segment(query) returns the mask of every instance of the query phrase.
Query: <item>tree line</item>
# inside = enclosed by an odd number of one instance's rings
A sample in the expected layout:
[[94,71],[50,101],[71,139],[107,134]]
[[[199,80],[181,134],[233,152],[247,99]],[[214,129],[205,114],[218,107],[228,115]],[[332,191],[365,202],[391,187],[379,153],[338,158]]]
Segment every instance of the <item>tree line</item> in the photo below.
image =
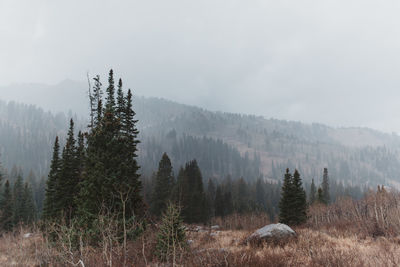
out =
[[[173,172],[172,161],[165,152],[159,163],[158,170],[151,178],[140,177],[137,151],[139,142],[136,115],[133,106],[131,90],[124,92],[121,78],[116,86],[113,72],[111,69],[108,79],[108,86],[104,92],[99,76],[94,77],[94,84],[89,89],[90,111],[88,131],[75,133],[75,123],[71,118],[65,144],[61,147],[59,137],[55,138],[51,163],[46,185],[42,216],[44,222],[65,222],[69,225],[76,225],[93,232],[100,214],[112,214],[119,223],[119,227],[125,231],[126,224],[132,224],[145,214],[147,203],[151,214],[158,217],[165,211],[168,202],[172,202],[181,207],[181,215],[186,223],[207,223],[211,217],[223,217],[234,213],[267,212],[272,220],[279,219],[290,224],[302,222],[307,205],[317,200],[328,205],[330,200],[327,169],[320,189],[317,190],[312,182],[308,204],[299,171],[296,170],[292,176],[287,169],[283,184],[266,181],[260,174],[255,180],[242,177],[233,179],[230,175],[205,179],[196,159],[187,162],[179,169],[176,178]],[[33,194],[31,184],[19,177],[15,180],[12,191],[10,182],[5,182],[1,200],[1,218],[12,218],[12,226],[21,223],[28,223],[39,217],[35,211],[36,198],[40,200],[40,194]],[[186,151],[200,148],[200,143],[194,138],[183,139],[182,146]],[[232,155],[238,155],[218,140],[218,146]],[[204,157],[204,165],[219,168],[214,161]],[[207,149],[212,150],[215,143],[207,138],[203,139],[204,143],[208,143]],[[173,151],[180,151],[176,139],[172,138]],[[254,166],[259,166],[260,162],[254,155]],[[295,219],[291,218],[292,211],[298,212]],[[3,228],[9,229],[9,223],[3,224]],[[225,170],[233,170],[231,166]]]

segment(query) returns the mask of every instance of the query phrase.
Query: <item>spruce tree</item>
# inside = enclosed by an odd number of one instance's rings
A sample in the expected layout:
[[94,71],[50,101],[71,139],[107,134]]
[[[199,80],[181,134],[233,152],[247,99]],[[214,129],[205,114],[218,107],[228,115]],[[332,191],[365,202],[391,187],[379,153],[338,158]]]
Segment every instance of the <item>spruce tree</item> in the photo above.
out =
[[181,193],[182,199],[180,204],[182,205],[182,215],[186,223],[206,222],[208,218],[208,210],[205,192],[204,192],[201,172],[197,164],[196,160],[186,163],[184,171],[181,188]]
[[219,185],[218,185],[216,190],[215,201],[214,199],[215,215],[217,217],[224,217],[225,215],[225,205],[224,196],[222,191],[222,187]]
[[36,208],[34,203],[32,190],[29,184],[25,183],[24,187],[23,198],[23,203],[24,207],[23,212],[23,222],[28,225],[35,221],[36,217]]
[[10,187],[9,181],[7,179],[4,186],[4,189],[3,196],[0,203],[0,212],[1,210],[0,217],[0,228],[6,230],[4,231],[9,231],[12,229],[13,225],[13,199]]
[[307,218],[307,207],[306,194],[304,189],[302,185],[302,181],[299,173],[296,169],[293,175],[293,205],[294,209],[293,211],[294,215],[294,219],[293,224],[296,225],[301,224],[306,222]]
[[51,163],[50,170],[46,184],[45,197],[43,208],[43,219],[48,220],[53,219],[56,215],[55,205],[54,205],[57,198],[56,191],[61,163],[59,157],[59,151],[60,147],[59,146],[58,135],[55,140],[53,151],[53,155]]
[[324,168],[323,179],[322,183],[323,199],[324,199],[323,203],[328,204],[330,203],[330,193],[329,184],[328,169],[326,168]]
[[289,169],[286,169],[286,172],[284,176],[284,180],[283,185],[281,191],[281,198],[279,204],[280,213],[279,214],[279,220],[281,223],[290,224],[294,221],[293,216],[293,201],[294,203],[293,197],[294,199],[293,192],[294,192],[293,185],[293,178],[291,174],[289,173]]
[[66,144],[63,150],[60,169],[60,174],[58,178],[58,182],[56,184],[56,189],[55,210],[56,214],[61,216],[68,222],[75,216],[76,208],[75,197],[78,191],[79,176],[79,168],[77,160],[77,152],[76,141],[74,135],[74,123],[71,118]]
[[255,198],[258,209],[262,211],[266,211],[266,196],[264,188],[264,185],[261,179],[262,178],[258,178],[255,187]]
[[316,189],[315,182],[314,184],[314,179],[312,179],[311,188],[310,186],[310,191],[309,202],[311,206],[315,201],[316,199],[316,193],[317,195]]
[[232,193],[231,192],[229,187],[226,187],[225,190],[223,200],[224,198],[224,215],[226,216],[232,214],[234,210],[233,205]]
[[216,190],[215,185],[212,179],[211,178],[208,180],[207,191],[207,200],[209,208],[209,213],[210,217],[213,217],[215,214],[215,202]]
[[161,160],[160,159],[158,170],[156,176],[156,181],[151,203],[152,203],[151,209],[153,214],[159,217],[165,209],[169,200],[171,200],[171,195],[174,184],[174,180],[171,162],[167,154],[168,153],[164,153]]
[[[111,212],[116,215],[118,220],[123,224],[128,220],[132,220],[134,216],[143,214],[143,205],[142,198],[140,194],[141,188],[140,176],[138,172],[139,168],[137,161],[137,145],[139,142],[137,139],[138,132],[136,128],[135,112],[133,111],[132,100],[132,94],[130,90],[122,103],[120,98],[123,97],[122,90],[122,82],[119,83],[117,101],[118,107],[116,104],[113,71],[111,70],[109,76],[109,84],[106,90],[105,105],[103,108],[101,97],[99,97],[98,101],[97,123],[90,128],[87,137],[87,144],[85,160],[85,174],[80,185],[79,195],[77,199],[79,214],[79,218],[82,224],[90,228],[99,213],[106,211]],[[100,86],[96,91],[99,96],[103,95]]]
[[24,221],[25,204],[24,193],[24,189],[23,180],[21,175],[18,175],[18,176],[14,184],[13,191],[13,224],[16,225]]

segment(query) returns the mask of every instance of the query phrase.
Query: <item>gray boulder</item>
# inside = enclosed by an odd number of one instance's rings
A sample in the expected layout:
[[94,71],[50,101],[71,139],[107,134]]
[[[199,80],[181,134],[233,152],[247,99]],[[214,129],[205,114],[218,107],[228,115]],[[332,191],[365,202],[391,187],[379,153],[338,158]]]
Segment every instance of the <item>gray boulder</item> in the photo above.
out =
[[269,243],[278,244],[283,244],[297,236],[296,232],[287,225],[279,223],[277,224],[271,224],[257,230],[245,240],[245,243],[249,243],[253,245],[260,245],[265,242]]
[[212,227],[211,225],[211,230],[219,230],[220,228],[220,226],[218,225],[213,225]]

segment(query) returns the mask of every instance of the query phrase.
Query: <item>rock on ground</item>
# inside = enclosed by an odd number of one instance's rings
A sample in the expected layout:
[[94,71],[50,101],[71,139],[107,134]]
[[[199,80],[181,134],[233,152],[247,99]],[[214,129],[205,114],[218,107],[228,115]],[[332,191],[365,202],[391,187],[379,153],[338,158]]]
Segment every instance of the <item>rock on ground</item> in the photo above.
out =
[[248,243],[255,245],[260,245],[264,242],[276,244],[283,244],[293,238],[297,236],[296,232],[287,225],[279,223],[277,224],[271,224],[257,230],[245,240],[246,245]]

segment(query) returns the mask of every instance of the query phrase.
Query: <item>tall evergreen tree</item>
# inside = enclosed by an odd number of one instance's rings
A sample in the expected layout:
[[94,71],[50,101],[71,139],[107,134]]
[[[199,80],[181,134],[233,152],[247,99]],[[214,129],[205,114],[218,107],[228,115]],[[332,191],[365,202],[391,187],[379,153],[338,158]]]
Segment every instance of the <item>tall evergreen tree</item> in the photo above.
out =
[[218,217],[224,217],[225,215],[225,208],[224,204],[225,202],[223,193],[222,188],[220,185],[218,185],[216,191],[215,199],[214,203],[215,211],[215,216]]
[[1,228],[7,231],[11,230],[13,226],[13,199],[10,187],[9,181],[8,180],[5,182],[3,196],[0,203],[0,212],[1,210],[0,217],[0,228]]
[[255,193],[256,203],[258,207],[259,210],[266,211],[267,207],[266,206],[266,196],[263,183],[261,179],[259,177],[256,182]]
[[60,166],[59,150],[60,148],[59,146],[58,135],[55,140],[53,151],[53,155],[51,163],[50,170],[46,184],[45,200],[43,206],[43,217],[45,220],[49,220],[55,217],[56,213],[54,204],[58,196],[56,194],[56,189],[58,181]]
[[326,168],[324,168],[323,178],[322,185],[323,197],[325,205],[330,203],[330,193],[329,182],[328,169]]
[[77,152],[76,141],[74,135],[74,123],[71,118],[66,144],[63,150],[61,162],[60,174],[56,186],[56,199],[55,203],[56,209],[56,213],[63,216],[68,222],[74,217],[76,210],[76,206],[75,197],[78,191],[79,176],[79,164],[77,161]]
[[161,160],[160,160],[158,169],[156,177],[156,182],[152,198],[152,204],[151,208],[153,215],[160,216],[165,209],[169,200],[171,200],[172,191],[174,184],[174,180],[171,161],[167,154],[168,153],[164,153]]
[[197,164],[197,160],[192,160],[186,164],[184,169],[182,183],[181,188],[182,192],[181,193],[182,197],[181,201],[182,211],[182,216],[187,223],[206,222],[208,214],[207,210],[208,210],[205,192],[204,192],[201,172]]
[[280,222],[290,225],[296,225],[301,224],[305,222],[307,218],[306,213],[307,209],[306,194],[302,185],[302,181],[299,173],[296,169],[293,176],[290,173],[288,168],[284,178],[284,183],[282,187],[281,199],[279,204],[280,212],[279,218]]
[[312,179],[312,181],[310,189],[309,202],[311,206],[315,201],[316,199],[316,193],[317,195],[316,189],[315,182],[314,184],[314,179]]
[[[138,171],[139,167],[137,163],[137,145],[139,142],[137,139],[138,132],[136,126],[135,113],[132,106],[132,92],[129,90],[124,102],[119,101],[116,107],[115,96],[114,79],[112,69],[109,75],[109,84],[106,90],[106,100],[104,109],[102,106],[101,96],[98,102],[98,114],[99,122],[89,129],[87,136],[87,143],[85,167],[85,174],[80,186],[78,201],[79,219],[90,228],[99,213],[105,210],[116,214],[120,222],[132,219],[136,215],[140,215],[143,210],[143,205],[142,198],[140,194],[141,188],[141,184]],[[122,81],[119,90],[118,97],[122,97]],[[116,116],[119,111],[122,121]],[[101,95],[101,88],[98,90]]]
[[33,193],[31,188],[29,184],[25,183],[24,187],[23,198],[23,207],[24,205],[23,212],[23,222],[28,225],[35,221],[36,217],[36,209],[35,204],[33,198]]
[[299,173],[296,169],[293,175],[293,207],[294,208],[293,212],[295,216],[295,220],[294,220],[293,224],[297,225],[300,224],[305,223],[307,219],[307,205],[306,194],[304,189],[302,185],[302,181]]
[[18,176],[14,184],[13,191],[13,225],[16,225],[24,221],[25,204],[24,197],[24,189],[23,180],[21,175],[18,175]]
[[233,202],[232,195],[231,191],[229,187],[226,187],[225,190],[223,200],[224,198],[224,215],[226,216],[232,214],[234,210],[233,207]]
[[284,176],[284,180],[283,185],[281,191],[281,198],[279,204],[280,213],[279,214],[279,221],[282,223],[288,224],[292,224],[294,220],[293,208],[294,198],[293,191],[294,193],[293,184],[293,178],[291,174],[287,168]]
[[209,208],[209,213],[210,217],[213,217],[215,214],[215,205],[214,207],[215,202],[216,190],[215,185],[212,179],[211,178],[208,180],[207,189],[207,201]]

